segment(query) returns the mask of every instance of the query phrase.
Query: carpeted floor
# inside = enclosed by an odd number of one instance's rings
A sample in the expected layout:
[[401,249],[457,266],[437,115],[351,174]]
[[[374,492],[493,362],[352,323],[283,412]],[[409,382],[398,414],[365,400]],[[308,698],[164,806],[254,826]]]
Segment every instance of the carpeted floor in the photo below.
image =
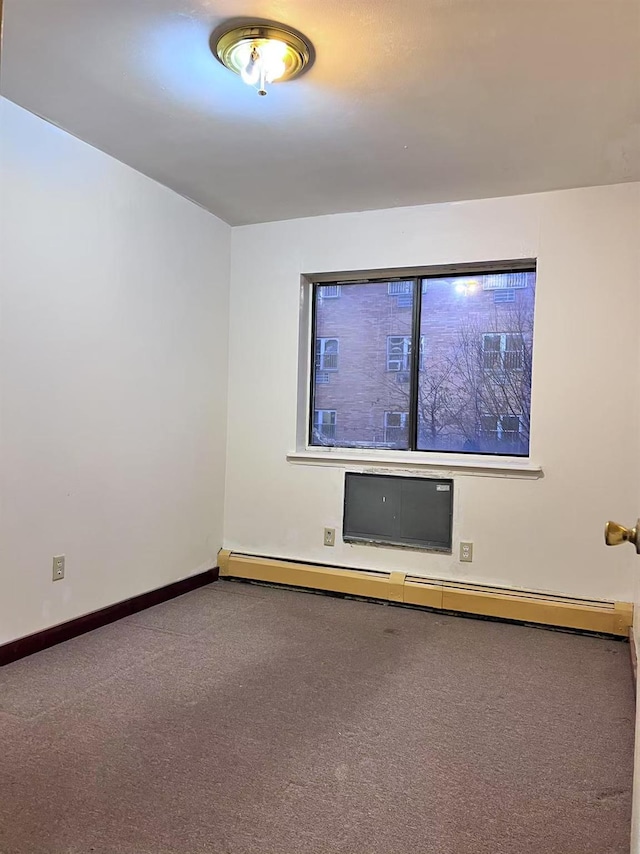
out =
[[325,854],[628,854],[634,706],[627,644],[223,581],[0,669],[0,853],[9,854]]

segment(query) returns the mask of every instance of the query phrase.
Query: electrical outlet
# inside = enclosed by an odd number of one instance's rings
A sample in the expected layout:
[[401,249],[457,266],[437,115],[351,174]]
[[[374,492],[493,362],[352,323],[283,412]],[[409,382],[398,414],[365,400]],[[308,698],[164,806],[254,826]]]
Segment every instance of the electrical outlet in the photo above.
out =
[[63,579],[65,574],[65,555],[53,556],[52,577],[53,581],[55,581]]
[[473,558],[473,543],[469,542],[460,542],[460,553],[459,558],[460,562],[472,562]]
[[324,546],[335,546],[335,528],[324,528]]

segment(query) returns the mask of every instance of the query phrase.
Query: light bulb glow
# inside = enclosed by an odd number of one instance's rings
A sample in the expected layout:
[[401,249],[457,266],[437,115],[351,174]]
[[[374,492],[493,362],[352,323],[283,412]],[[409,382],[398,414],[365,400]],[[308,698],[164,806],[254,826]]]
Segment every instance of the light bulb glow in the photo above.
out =
[[240,63],[240,73],[243,80],[246,84],[259,87],[260,92],[264,93],[264,87],[266,83],[272,83],[284,75],[286,70],[286,58],[288,49],[286,44],[278,40],[265,40],[260,43],[256,42],[245,45],[242,50],[242,56],[238,56]]
[[280,41],[276,40],[270,40],[265,43],[261,52],[263,65],[267,82],[272,83],[283,75],[286,69],[285,59],[287,52],[287,45]]
[[284,26],[260,21],[252,22],[248,21],[241,25],[226,29],[218,34],[214,31],[211,40],[212,51],[220,63],[241,77],[246,84],[256,88],[260,95],[265,95],[267,86],[276,81],[286,81],[294,79],[305,71],[314,62],[314,54],[312,46],[302,35]]
[[475,293],[478,288],[478,280],[468,279],[470,280],[458,280],[455,286],[455,292],[460,295],[468,296],[471,294]]
[[240,69],[240,73],[243,80],[247,85],[253,86],[258,82],[260,75],[260,52],[254,44],[250,49],[247,61]]

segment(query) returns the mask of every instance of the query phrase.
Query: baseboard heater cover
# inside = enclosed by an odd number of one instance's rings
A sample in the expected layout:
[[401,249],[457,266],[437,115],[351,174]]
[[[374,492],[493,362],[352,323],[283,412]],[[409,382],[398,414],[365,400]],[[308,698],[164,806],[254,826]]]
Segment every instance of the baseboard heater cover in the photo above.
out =
[[627,637],[633,620],[633,605],[629,603],[582,599],[557,595],[412,576],[400,571],[387,572],[333,567],[221,550],[218,556],[220,577],[231,577],[356,596],[467,614]]

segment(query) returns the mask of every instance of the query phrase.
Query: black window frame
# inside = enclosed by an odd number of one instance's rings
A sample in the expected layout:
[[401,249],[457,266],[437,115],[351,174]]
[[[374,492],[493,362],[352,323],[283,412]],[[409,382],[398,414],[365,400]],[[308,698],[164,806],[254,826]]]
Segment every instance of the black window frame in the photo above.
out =
[[[456,264],[404,270],[393,270],[390,275],[382,275],[383,271],[370,271],[366,273],[354,274],[352,279],[346,277],[350,274],[341,274],[338,279],[327,276],[309,276],[311,308],[310,365],[308,372],[308,389],[309,397],[307,435],[307,446],[312,447],[322,447],[312,442],[314,429],[316,329],[317,321],[316,313],[318,289],[327,285],[357,285],[386,284],[389,296],[388,285],[394,282],[412,282],[413,301],[411,331],[411,351],[409,376],[408,449],[390,449],[390,453],[417,453],[424,454],[435,453],[439,456],[469,456],[530,458],[530,446],[527,454],[496,453],[491,451],[461,450],[450,451],[442,450],[434,451],[418,449],[418,412],[419,378],[423,362],[427,335],[421,335],[422,296],[426,293],[429,279],[435,279],[529,273],[537,274],[537,258],[527,258],[508,261],[482,262],[475,264]],[[319,336],[327,339],[340,336]],[[335,444],[334,448],[348,447]],[[419,346],[412,346],[418,340]],[[515,287],[510,283],[509,288]]]

